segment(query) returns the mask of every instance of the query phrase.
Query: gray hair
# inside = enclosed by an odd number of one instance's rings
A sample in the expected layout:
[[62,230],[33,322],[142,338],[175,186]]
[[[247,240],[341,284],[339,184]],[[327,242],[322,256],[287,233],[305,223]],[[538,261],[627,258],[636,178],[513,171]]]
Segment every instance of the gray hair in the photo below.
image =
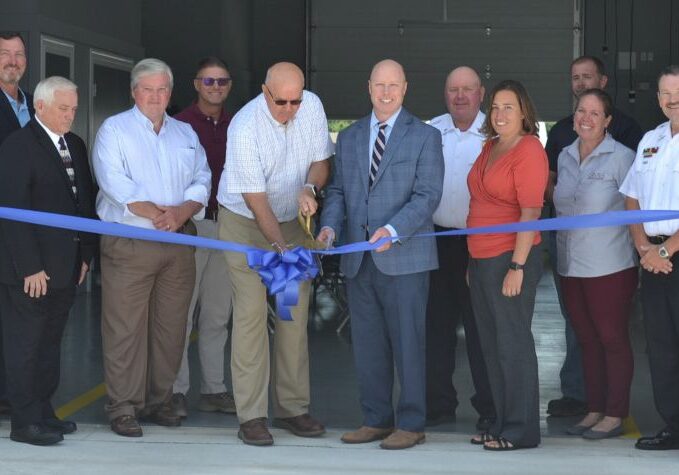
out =
[[173,75],[169,66],[161,60],[154,58],[147,58],[138,62],[131,71],[131,89],[134,89],[137,85],[141,77],[156,74],[166,74],[169,78],[170,88],[173,88]]
[[77,91],[77,86],[71,81],[63,77],[57,76],[51,76],[40,81],[36,87],[34,92],[33,99],[34,106],[37,106],[38,101],[42,101],[46,104],[51,104],[54,99],[55,91]]

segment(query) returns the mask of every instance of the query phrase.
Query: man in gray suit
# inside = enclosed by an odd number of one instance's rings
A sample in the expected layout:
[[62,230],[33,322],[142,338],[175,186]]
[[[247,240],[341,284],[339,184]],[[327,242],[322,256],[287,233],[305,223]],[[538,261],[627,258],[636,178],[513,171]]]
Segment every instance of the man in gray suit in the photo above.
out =
[[[354,352],[364,426],[341,437],[344,443],[364,443],[385,438],[380,447],[386,449],[405,449],[424,442],[425,412],[425,312],[427,304],[429,270],[439,267],[434,237],[410,239],[410,235],[433,232],[432,215],[441,198],[444,167],[440,132],[413,116],[401,106],[408,86],[402,66],[393,60],[384,60],[374,66],[368,83],[373,112],[340,133],[337,141],[334,176],[327,192],[318,240],[328,242],[340,234],[346,216],[345,236],[348,243],[370,240],[373,244],[381,239],[385,242],[375,251],[342,255],[341,270],[346,275]],[[394,360],[397,369],[401,391],[395,412],[392,403]]]

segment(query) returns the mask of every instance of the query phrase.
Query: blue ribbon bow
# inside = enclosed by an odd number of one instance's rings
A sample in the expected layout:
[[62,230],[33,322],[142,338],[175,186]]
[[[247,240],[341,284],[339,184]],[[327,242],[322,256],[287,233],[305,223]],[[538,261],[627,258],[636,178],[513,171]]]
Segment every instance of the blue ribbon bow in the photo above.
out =
[[299,286],[301,282],[315,278],[319,270],[316,265],[310,250],[301,247],[297,247],[282,254],[276,252],[254,249],[246,253],[248,266],[257,271],[270,294],[275,295],[277,313],[282,320],[291,321],[290,307],[297,305],[299,296]]

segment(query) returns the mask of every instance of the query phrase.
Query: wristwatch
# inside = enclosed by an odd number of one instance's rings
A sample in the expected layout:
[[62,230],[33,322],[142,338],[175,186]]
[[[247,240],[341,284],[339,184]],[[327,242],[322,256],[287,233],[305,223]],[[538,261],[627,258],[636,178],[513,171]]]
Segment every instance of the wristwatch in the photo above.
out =
[[670,254],[666,247],[663,245],[661,245],[658,249],[658,253],[661,258],[664,259],[668,259],[670,258]]
[[512,261],[509,265],[509,269],[514,271],[523,270],[524,268],[524,264],[520,264],[516,262]]
[[318,189],[315,184],[310,183],[306,183],[304,186],[305,188],[309,188],[312,192],[313,196],[316,197],[318,196]]

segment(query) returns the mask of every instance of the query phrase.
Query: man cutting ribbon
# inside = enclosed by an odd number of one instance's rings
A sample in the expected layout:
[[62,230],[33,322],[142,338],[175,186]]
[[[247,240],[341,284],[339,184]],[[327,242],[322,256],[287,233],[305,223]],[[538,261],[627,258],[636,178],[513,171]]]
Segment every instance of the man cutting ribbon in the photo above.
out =
[[[221,176],[217,198],[220,204],[219,221],[221,239],[278,252],[282,263],[290,263],[291,254],[287,247],[303,244],[306,236],[296,219],[299,210],[305,215],[314,215],[317,208],[315,194],[326,182],[329,171],[328,157],[333,153],[323,106],[317,96],[304,90],[304,75],[298,67],[290,63],[277,63],[269,69],[260,95],[245,105],[233,119],[228,131],[229,140],[224,171]],[[310,288],[308,279],[298,285],[298,305],[291,308],[292,320],[277,320],[273,348],[273,373],[270,377],[266,290],[258,273],[249,266],[246,257],[242,253],[225,252],[233,290],[232,381],[240,428],[238,436],[248,445],[273,445],[273,439],[267,428],[268,400],[268,385],[271,378],[274,416],[274,425],[284,428],[299,436],[308,437],[319,436],[325,432],[323,425],[308,414],[310,397],[307,337],[308,304]],[[271,282],[284,282],[272,275]]]

